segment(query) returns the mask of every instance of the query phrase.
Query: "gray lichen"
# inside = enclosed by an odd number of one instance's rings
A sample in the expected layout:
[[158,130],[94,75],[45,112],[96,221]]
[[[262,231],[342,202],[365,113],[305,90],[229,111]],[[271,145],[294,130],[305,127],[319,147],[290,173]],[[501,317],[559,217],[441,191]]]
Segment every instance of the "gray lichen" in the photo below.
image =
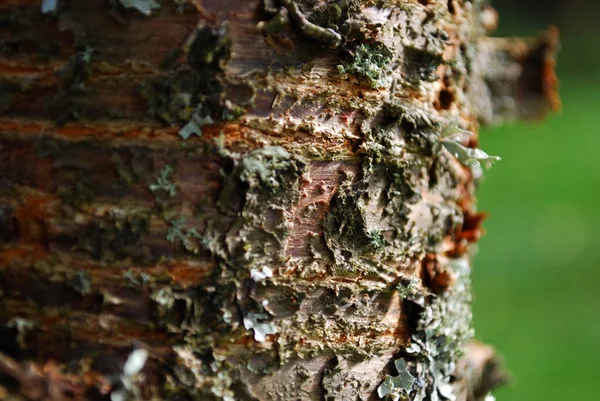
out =
[[255,281],[258,282],[271,277],[273,276],[273,272],[271,268],[267,266],[263,266],[259,269],[252,269],[250,273],[251,278]]
[[238,212],[240,217],[227,234],[225,240],[228,250],[230,263],[245,265],[268,265],[283,258],[283,245],[289,233],[289,217],[283,212],[296,203],[299,196],[298,189],[299,181],[306,165],[302,158],[292,155],[282,147],[272,146],[255,150],[245,155],[230,154],[235,165],[231,173],[227,174],[224,185],[218,200],[218,205],[225,214],[237,213],[233,207],[242,203],[242,209]]
[[383,398],[387,396],[393,401],[404,400],[408,400],[409,394],[417,379],[410,373],[404,360],[400,358],[394,361],[395,367],[398,373],[397,377],[388,375],[383,382],[377,389],[377,393],[380,398]]
[[474,135],[469,131],[459,128],[456,123],[451,123],[440,135],[440,141],[444,148],[460,161],[464,165],[472,169],[472,170],[476,178],[480,177],[482,173],[482,163],[484,167],[489,169],[493,163],[501,160],[501,158],[497,156],[491,156],[480,149],[476,148],[468,148],[461,144],[461,140],[467,139]]
[[[421,296],[413,290],[407,291],[403,289],[401,293],[406,296],[405,302],[411,302],[420,308],[419,319],[416,331],[412,337],[410,346],[404,350],[405,356],[399,360],[408,362],[413,368],[407,373],[416,378],[410,387],[397,391],[396,395],[391,390],[397,388],[391,378],[386,378],[379,388],[380,397],[390,397],[395,400],[403,398],[394,398],[399,394],[406,396],[410,395],[412,401],[420,401],[427,399],[434,401],[453,399],[453,387],[451,383],[456,367],[456,363],[463,354],[467,343],[473,336],[471,325],[471,299],[469,255],[462,258],[450,260],[448,268],[454,276],[456,282],[451,288],[439,295],[427,294]],[[406,371],[404,362],[400,362],[402,368]],[[407,384],[408,380],[403,380],[402,384]],[[409,377],[403,374],[404,379]]]
[[501,158],[497,156],[491,156],[480,149],[476,148],[474,149],[468,148],[453,140],[449,139],[442,139],[441,141],[444,147],[463,164],[471,168],[475,171],[481,171],[482,163],[485,168],[490,168],[493,163],[501,160]]
[[174,197],[177,192],[177,185],[171,181],[170,175],[173,171],[173,169],[170,165],[166,165],[161,169],[160,174],[157,178],[157,181],[149,186],[150,191],[154,193],[158,191],[163,191],[167,193],[170,197]]
[[167,240],[173,243],[179,243],[188,251],[194,253],[198,253],[202,247],[202,240],[205,238],[200,234],[199,234],[195,228],[190,228],[186,227],[186,219],[182,215],[170,221],[167,236]]
[[16,338],[18,345],[25,349],[27,345],[26,341],[28,333],[37,328],[39,324],[35,321],[24,318],[18,317],[12,317],[6,324],[7,327],[15,329],[17,332]]
[[134,9],[138,11],[142,14],[146,16],[150,16],[153,10],[160,8],[160,3],[156,0],[118,0],[121,5],[125,8],[130,8]]

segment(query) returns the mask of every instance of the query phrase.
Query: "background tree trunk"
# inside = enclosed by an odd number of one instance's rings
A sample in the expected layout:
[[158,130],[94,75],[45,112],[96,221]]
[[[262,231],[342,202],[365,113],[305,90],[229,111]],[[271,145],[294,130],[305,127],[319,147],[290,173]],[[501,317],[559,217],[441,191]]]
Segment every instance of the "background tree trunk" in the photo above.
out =
[[502,377],[490,347],[468,343],[472,337],[469,280],[471,244],[478,240],[484,215],[475,210],[473,194],[482,166],[494,160],[477,149],[478,124],[539,117],[558,105],[553,67],[557,36],[554,29],[536,39],[491,39],[483,36],[496,25],[496,13],[482,1],[251,0],[115,0],[59,1],[6,0],[0,6],[0,400],[374,400],[379,398],[422,400],[483,400]]

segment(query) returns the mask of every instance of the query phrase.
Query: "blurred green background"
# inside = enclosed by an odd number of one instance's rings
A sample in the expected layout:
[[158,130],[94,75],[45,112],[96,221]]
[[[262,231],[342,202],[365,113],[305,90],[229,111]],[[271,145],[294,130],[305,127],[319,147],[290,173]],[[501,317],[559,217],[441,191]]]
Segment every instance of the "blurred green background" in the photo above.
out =
[[491,215],[484,224],[487,234],[481,241],[474,269],[475,302],[474,307],[474,322],[478,338],[494,345],[502,356],[514,379],[512,385],[495,391],[497,401],[600,400],[600,362],[600,0],[496,0],[491,2],[501,15],[497,36],[533,36],[551,24],[557,25],[561,32],[562,49],[558,59],[558,73],[561,83],[562,112],[541,123],[527,123],[484,129],[481,134],[481,148],[490,154],[504,158],[486,173],[478,193],[480,210],[489,211]]

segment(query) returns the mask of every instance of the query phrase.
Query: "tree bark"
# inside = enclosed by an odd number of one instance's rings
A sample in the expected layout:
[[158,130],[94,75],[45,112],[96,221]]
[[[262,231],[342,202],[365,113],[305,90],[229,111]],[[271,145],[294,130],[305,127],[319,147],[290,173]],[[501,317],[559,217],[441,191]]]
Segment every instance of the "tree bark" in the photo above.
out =
[[0,399],[13,400],[442,400],[471,401],[486,399],[492,387],[504,380],[490,347],[469,343],[472,338],[469,277],[472,245],[480,238],[483,214],[476,210],[473,194],[483,166],[495,160],[476,148],[479,124],[538,118],[558,106],[553,60],[558,38],[553,28],[536,39],[492,39],[485,36],[496,24],[496,13],[483,1],[255,0],[86,0],[59,1],[5,0],[0,9]]

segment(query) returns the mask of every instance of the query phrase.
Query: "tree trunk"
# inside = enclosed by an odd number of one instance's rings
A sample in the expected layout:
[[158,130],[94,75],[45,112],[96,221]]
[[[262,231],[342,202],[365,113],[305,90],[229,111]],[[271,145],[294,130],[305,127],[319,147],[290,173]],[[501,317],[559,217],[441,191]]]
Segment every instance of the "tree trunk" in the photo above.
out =
[[4,0],[0,6],[0,397],[9,400],[432,400],[481,401],[503,377],[490,348],[472,343],[469,277],[472,244],[479,239],[484,214],[476,211],[473,194],[482,166],[497,160],[477,149],[478,125],[539,116],[558,106],[553,69],[557,35],[553,29],[536,39],[491,39],[484,36],[496,25],[496,13],[482,1],[256,0]]

